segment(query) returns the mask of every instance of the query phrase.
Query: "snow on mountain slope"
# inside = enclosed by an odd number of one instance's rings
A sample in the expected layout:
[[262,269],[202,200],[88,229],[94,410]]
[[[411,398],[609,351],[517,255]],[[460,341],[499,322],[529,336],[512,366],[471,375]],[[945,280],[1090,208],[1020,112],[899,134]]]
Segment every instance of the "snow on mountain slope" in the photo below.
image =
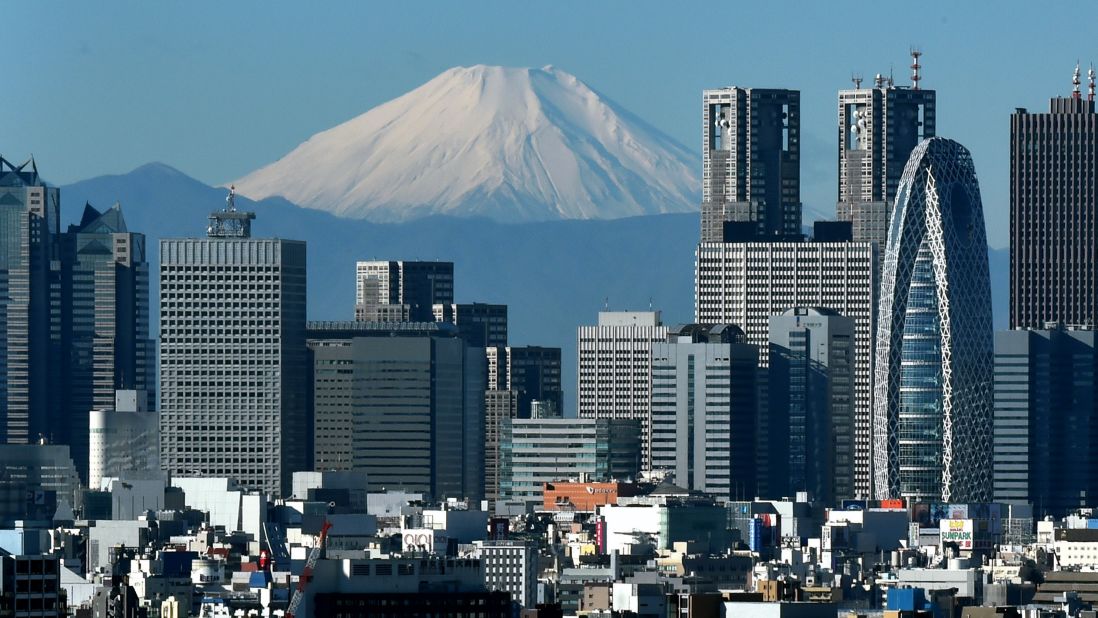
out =
[[239,193],[257,200],[279,195],[300,206],[327,211],[340,217],[400,222],[434,214],[487,217],[504,222],[568,219],[615,218],[648,214],[695,211],[700,198],[700,157],[571,75],[553,67],[535,69],[476,66],[452,68],[420,87],[329,130],[318,133],[279,160],[234,182]]

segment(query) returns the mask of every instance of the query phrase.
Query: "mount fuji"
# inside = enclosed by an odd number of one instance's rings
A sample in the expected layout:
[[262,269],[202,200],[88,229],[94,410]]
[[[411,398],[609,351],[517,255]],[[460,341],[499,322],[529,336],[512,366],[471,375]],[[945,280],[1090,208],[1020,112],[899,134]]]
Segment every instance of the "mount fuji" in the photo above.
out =
[[342,217],[380,222],[401,222],[433,215],[488,218],[500,222],[526,222],[565,219],[602,219],[696,211],[700,200],[700,156],[567,73],[552,67],[529,69],[477,65],[449,69],[422,86],[335,127],[316,134],[277,161],[234,181],[239,194],[258,200],[279,196],[297,205]]

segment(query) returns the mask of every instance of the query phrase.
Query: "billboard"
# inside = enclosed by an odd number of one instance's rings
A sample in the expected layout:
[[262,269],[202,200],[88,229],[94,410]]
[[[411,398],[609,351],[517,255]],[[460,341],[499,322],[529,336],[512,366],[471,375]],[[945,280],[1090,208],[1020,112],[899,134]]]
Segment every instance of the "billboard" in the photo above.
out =
[[949,543],[956,544],[959,549],[964,550],[971,550],[973,547],[973,520],[969,519],[941,519],[940,524],[941,544]]

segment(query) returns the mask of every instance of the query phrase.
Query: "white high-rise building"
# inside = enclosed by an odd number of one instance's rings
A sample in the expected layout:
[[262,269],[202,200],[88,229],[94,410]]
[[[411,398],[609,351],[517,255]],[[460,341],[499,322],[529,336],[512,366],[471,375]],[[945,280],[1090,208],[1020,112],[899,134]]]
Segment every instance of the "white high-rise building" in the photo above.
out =
[[668,329],[663,325],[658,311],[636,312],[616,312],[600,311],[597,326],[581,326],[578,330],[578,414],[580,418],[634,419],[640,421],[642,430],[642,443],[647,443],[651,409],[650,401],[651,351],[653,343],[666,341]]
[[307,381],[310,375],[305,342],[306,278],[306,247],[303,241],[250,238],[251,213],[237,212],[230,199],[228,209],[212,214],[207,238],[164,239],[160,240],[160,466],[174,476],[229,477],[247,488],[284,496],[290,492],[292,472],[307,469]]
[[[791,308],[809,306],[831,309],[854,320],[855,353],[854,390],[854,441],[855,469],[854,490],[857,496],[869,497],[871,486],[871,368],[875,319],[875,293],[876,253],[872,242],[785,242],[701,243],[696,252],[696,323],[733,323],[744,330],[747,343],[759,346],[761,367],[769,367],[769,319]],[[760,442],[758,467],[762,479],[768,466],[767,414],[760,414],[757,430]],[[768,488],[759,487],[764,494]]]
[[103,478],[116,477],[125,472],[159,470],[158,447],[159,430],[157,413],[148,411],[146,390],[118,390],[115,394],[115,404],[113,409],[98,409],[90,411],[89,420],[88,488],[99,489]]

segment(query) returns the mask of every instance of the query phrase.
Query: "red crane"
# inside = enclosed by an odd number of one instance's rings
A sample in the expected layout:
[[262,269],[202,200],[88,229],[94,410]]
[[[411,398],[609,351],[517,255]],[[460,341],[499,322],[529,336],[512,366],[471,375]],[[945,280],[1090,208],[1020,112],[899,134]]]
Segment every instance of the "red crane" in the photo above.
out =
[[284,615],[285,618],[294,618],[296,614],[297,610],[304,598],[304,592],[311,579],[312,572],[317,563],[324,545],[329,529],[333,526],[325,519],[321,529],[317,544],[311,551],[301,575],[299,581],[297,588],[290,602]]

